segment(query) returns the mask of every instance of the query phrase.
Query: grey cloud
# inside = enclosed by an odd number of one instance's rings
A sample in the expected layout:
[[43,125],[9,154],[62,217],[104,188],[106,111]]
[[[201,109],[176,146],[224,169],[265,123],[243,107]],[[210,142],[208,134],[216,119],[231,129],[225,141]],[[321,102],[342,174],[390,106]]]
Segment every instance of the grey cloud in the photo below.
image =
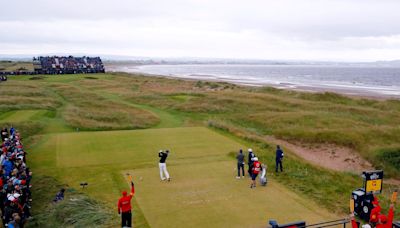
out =
[[[0,10],[0,53],[8,52],[39,51],[57,52],[61,49],[82,52],[106,52],[112,54],[172,56],[178,55],[212,57],[284,58],[289,59],[294,57],[305,58],[349,58],[356,59],[369,58],[396,58],[396,51],[400,54],[400,15],[397,11],[400,7],[400,0],[281,0],[277,1],[257,0],[250,1],[212,0],[96,0],[71,0],[67,1],[39,0],[32,1],[14,0],[2,2]],[[351,55],[340,53],[352,53]]]

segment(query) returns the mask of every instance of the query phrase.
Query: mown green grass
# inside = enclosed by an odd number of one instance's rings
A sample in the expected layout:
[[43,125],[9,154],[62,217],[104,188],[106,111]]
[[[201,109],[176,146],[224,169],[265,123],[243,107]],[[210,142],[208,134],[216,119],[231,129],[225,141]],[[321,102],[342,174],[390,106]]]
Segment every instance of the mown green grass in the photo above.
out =
[[5,112],[0,115],[0,122],[20,122],[32,120],[38,120],[47,115],[51,115],[51,111],[43,110],[20,110],[16,111],[13,111]]
[[171,128],[140,130],[134,131],[88,132],[57,134],[48,140],[56,144],[57,160],[57,166],[65,168],[70,167],[80,167],[98,165],[123,165],[127,162],[133,167],[151,165],[156,162],[159,149],[169,149],[175,152],[171,155],[177,163],[180,160],[186,160],[194,162],[200,158],[206,158],[214,154],[213,159],[222,159],[227,155],[223,153],[218,154],[217,151],[232,151],[239,147],[240,145],[231,141],[226,141],[217,134],[204,128],[198,127],[193,128]]
[[172,165],[167,168],[172,176],[172,182],[168,183],[159,180],[157,167],[131,170],[129,172],[142,179],[139,183],[136,198],[151,227],[183,227],[189,224],[193,227],[264,227],[269,219],[276,219],[282,223],[291,221],[306,220],[311,223],[326,220],[337,218],[337,214],[331,214],[326,210],[322,209],[314,203],[299,196],[271,179],[268,187],[258,187],[254,189],[249,188],[249,178],[235,180],[234,160],[229,159],[225,161],[211,161],[193,164],[185,161],[178,165]]
[[[78,188],[80,182],[88,182],[89,186],[81,191],[96,199],[107,202],[110,212],[115,204],[121,188],[127,188],[126,182],[121,181],[126,172],[132,173],[136,182],[137,192],[137,202],[147,221],[151,227],[179,227],[183,224],[189,223],[198,226],[214,224],[214,228],[230,226],[237,227],[249,226],[247,218],[251,218],[255,226],[264,224],[266,220],[266,215],[285,221],[304,218],[312,221],[316,221],[335,217],[314,204],[303,199],[277,183],[273,183],[267,188],[254,189],[255,194],[248,188],[249,182],[248,178],[239,181],[235,179],[235,162],[227,155],[244,146],[236,142],[203,127],[191,127],[189,128],[171,128],[125,131],[116,131],[65,133],[51,135],[32,151],[32,158],[36,161],[33,169],[41,173],[49,173],[67,185]],[[158,151],[167,148],[171,150],[168,167],[173,179],[168,188],[160,182],[157,165],[158,161]],[[257,202],[259,206],[255,209],[249,201]],[[289,213],[278,212],[290,206]],[[137,219],[138,225],[144,221]]]

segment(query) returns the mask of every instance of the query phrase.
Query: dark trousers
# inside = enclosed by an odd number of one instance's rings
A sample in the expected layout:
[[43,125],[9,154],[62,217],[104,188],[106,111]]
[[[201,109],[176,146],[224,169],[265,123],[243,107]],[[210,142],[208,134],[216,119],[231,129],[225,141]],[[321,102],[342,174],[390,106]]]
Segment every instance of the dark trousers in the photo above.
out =
[[121,223],[122,223],[121,227],[133,227],[131,226],[132,216],[131,211],[127,211],[129,212],[122,212],[121,215]]
[[242,174],[244,177],[244,164],[242,163],[237,163],[237,165],[238,175],[236,176],[240,176],[240,170],[242,170]]
[[251,178],[252,174],[253,163],[248,163],[249,168],[248,169],[248,173]]
[[283,172],[282,160],[276,160],[276,172],[278,172],[278,168],[280,165],[280,171]]

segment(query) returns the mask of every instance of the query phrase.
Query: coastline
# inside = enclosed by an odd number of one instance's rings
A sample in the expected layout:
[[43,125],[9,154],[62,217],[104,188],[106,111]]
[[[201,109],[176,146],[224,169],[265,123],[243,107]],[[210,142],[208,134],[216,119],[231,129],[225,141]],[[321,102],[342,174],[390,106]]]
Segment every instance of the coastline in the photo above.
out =
[[[160,77],[193,81],[225,82],[241,86],[256,87],[273,87],[273,88],[300,92],[319,93],[330,92],[351,97],[381,100],[394,99],[400,99],[400,91],[393,90],[387,91],[381,90],[378,86],[377,88],[369,87],[358,87],[341,84],[334,85],[321,83],[319,84],[302,84],[288,83],[284,82],[278,83],[272,83],[264,82],[248,79],[244,80],[226,77],[224,78],[211,75],[201,74],[192,74],[188,76],[182,75],[169,75],[155,74],[143,72],[138,68],[134,67],[134,68],[123,66],[107,66],[107,72],[116,73],[126,73],[134,75],[138,74],[151,77]],[[137,65],[138,67],[143,65]]]

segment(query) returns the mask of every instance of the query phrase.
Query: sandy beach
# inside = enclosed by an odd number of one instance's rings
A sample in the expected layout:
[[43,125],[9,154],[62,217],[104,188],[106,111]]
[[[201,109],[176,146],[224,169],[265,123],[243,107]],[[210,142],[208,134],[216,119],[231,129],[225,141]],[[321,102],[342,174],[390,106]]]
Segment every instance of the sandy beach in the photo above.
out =
[[183,74],[167,74],[153,73],[147,70],[141,65],[107,64],[106,68],[108,72],[115,72],[138,73],[149,76],[154,76],[172,78],[177,78],[189,80],[197,80],[219,82],[226,82],[238,85],[256,87],[268,86],[280,89],[309,92],[315,93],[316,92],[332,92],[349,96],[358,97],[362,97],[374,99],[400,99],[400,87],[394,86],[372,86],[368,85],[334,82],[336,83],[329,83],[322,81],[299,82],[295,81],[291,82],[282,82],[270,80],[260,80],[259,78],[251,77],[245,77],[239,78],[238,76],[224,75],[212,75],[201,73]]

